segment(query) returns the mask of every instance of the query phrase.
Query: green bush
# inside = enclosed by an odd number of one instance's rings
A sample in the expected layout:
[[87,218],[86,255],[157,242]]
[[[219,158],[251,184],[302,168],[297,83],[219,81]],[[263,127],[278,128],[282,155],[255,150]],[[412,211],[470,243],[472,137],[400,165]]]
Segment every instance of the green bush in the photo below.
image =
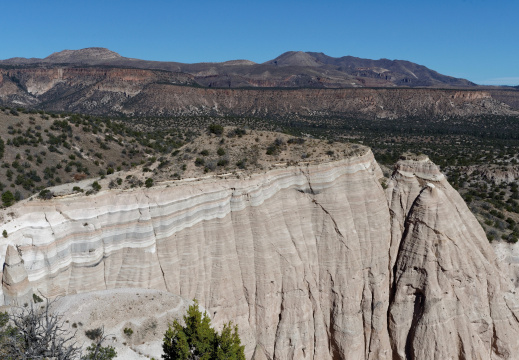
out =
[[91,185],[93,190],[96,191],[98,191],[103,187],[96,181],[91,184],[93,185]]
[[148,178],[147,180],[146,178],[145,185],[148,189],[149,188],[153,186],[154,182],[155,181],[151,178]]
[[47,189],[45,189],[39,192],[38,198],[45,200],[48,200],[52,198],[53,197],[53,193],[49,190]]
[[229,162],[227,159],[220,159],[219,161],[218,159],[217,166],[227,166]]
[[3,205],[6,207],[8,207],[14,204],[15,200],[15,198],[11,191],[8,190],[8,191],[3,192],[1,197]]
[[132,336],[133,332],[134,331],[130,328],[126,327],[123,331],[125,335],[129,337]]
[[217,135],[222,135],[224,130],[223,126],[216,124],[211,124],[208,129],[210,133]]

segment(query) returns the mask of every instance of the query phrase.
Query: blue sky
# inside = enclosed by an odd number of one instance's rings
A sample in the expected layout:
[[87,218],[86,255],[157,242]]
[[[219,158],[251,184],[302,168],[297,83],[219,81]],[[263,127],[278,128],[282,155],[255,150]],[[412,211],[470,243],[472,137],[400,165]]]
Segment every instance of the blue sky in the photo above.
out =
[[314,51],[337,57],[347,55],[375,59],[384,58],[409,60],[426,66],[447,75],[466,78],[477,83],[519,85],[519,0],[421,0],[307,1],[303,0],[221,1],[159,1],[109,0],[43,1],[5,0],[2,5],[0,60],[16,56],[29,57],[44,57],[56,51],[97,46],[108,48],[124,56],[152,60],[188,62],[219,61],[244,58],[262,63],[290,50]]

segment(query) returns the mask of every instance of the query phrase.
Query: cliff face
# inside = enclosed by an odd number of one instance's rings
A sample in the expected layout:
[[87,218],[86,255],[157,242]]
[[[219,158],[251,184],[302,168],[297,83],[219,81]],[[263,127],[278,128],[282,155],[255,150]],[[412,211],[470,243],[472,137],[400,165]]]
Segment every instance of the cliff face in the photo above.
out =
[[[146,190],[126,191],[106,191],[90,197],[73,196],[47,201],[28,201],[14,208],[15,218],[4,225],[10,237],[1,242],[1,253],[7,255],[3,276],[3,297],[5,302],[15,303],[34,290],[52,296],[112,288],[135,287],[165,290],[186,298],[198,298],[218,326],[232,318],[239,326],[249,359],[442,359],[451,358],[510,359],[519,353],[517,306],[513,287],[505,278],[482,230],[462,200],[428,159],[401,161],[385,193],[379,183],[381,172],[370,151],[335,162],[282,168],[239,180],[228,179],[175,182]],[[26,275],[22,270],[10,244],[19,244]],[[13,265],[18,275],[12,277]]]
[[[36,67],[34,68],[0,69],[0,103],[15,106],[37,107],[53,111],[81,112],[99,115],[113,114],[142,115],[169,115],[190,116],[194,115],[281,116],[293,115],[310,116],[349,116],[391,118],[410,116],[467,116],[487,114],[507,115],[518,113],[492,96],[502,93],[472,90],[408,89],[378,89],[360,88],[338,89],[220,89],[180,85],[195,85],[196,76],[183,73],[152,70],[98,67]],[[277,86],[268,79],[258,81],[257,86]],[[509,98],[501,96],[504,101]]]
[[462,116],[488,114],[507,114],[514,113],[507,106],[495,101],[488,92],[423,89],[339,89],[255,90],[190,88],[164,85],[151,85],[125,106],[125,111],[131,114],[138,114],[150,108],[158,114],[181,115],[199,115],[204,114],[223,115],[228,114],[256,116],[277,115],[291,115],[316,116],[345,115],[365,117],[396,118],[406,116]]

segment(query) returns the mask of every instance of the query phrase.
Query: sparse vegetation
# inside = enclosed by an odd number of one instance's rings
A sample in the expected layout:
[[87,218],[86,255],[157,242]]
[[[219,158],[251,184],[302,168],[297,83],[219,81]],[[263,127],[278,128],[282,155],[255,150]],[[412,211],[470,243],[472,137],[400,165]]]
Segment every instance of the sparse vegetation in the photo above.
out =
[[[76,114],[56,114],[33,111],[5,108],[0,114],[0,189],[3,207],[7,207],[34,194],[48,199],[55,185],[87,179],[99,174],[98,186],[89,190],[86,185],[74,186],[72,191],[91,194],[103,187],[125,189],[146,186],[148,177],[155,182],[211,174],[250,172],[270,169],[273,163],[295,164],[299,161],[319,161],[342,156],[359,144],[370,146],[379,164],[391,167],[401,154],[408,151],[427,154],[447,176],[449,181],[461,194],[482,225],[490,239],[514,243],[519,236],[519,194],[517,188],[517,179],[509,176],[505,182],[498,175],[519,170],[519,122],[516,117],[488,115],[465,118],[406,117],[397,120],[356,118],[342,116],[300,115],[266,118],[253,117],[211,116],[108,118]],[[138,167],[142,169],[141,175],[127,179],[114,177],[115,171],[128,171]],[[315,148],[314,139],[329,140],[325,145]],[[277,130],[277,135],[263,133],[259,130]],[[347,148],[346,142],[353,143],[346,152],[341,147]]]
[[131,328],[125,327],[127,328],[124,328],[123,332],[127,337],[131,337],[133,334],[133,330]]
[[222,135],[224,130],[223,126],[222,125],[214,124],[210,124],[208,130],[209,128],[209,132],[216,135]]
[[96,181],[94,181],[91,185],[91,186],[94,191],[98,191],[101,190],[102,186]]

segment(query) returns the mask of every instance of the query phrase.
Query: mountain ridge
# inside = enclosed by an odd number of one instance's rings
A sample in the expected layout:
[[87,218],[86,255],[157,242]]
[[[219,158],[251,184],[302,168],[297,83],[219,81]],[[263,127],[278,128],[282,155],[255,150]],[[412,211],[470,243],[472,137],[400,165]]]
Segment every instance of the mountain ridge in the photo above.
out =
[[[516,114],[519,109],[519,91],[515,88],[483,87],[466,80],[443,75],[422,65],[402,60],[371,60],[347,56],[336,58],[315,52],[289,51],[265,63],[255,63],[249,60],[231,60],[223,62],[186,64],[177,62],[162,62],[127,58],[105,48],[88,48],[77,50],[66,50],[54,53],[43,59],[14,58],[0,61],[0,105],[5,106],[34,108],[53,111],[69,111],[99,115],[134,114],[160,116],[165,115],[253,115],[270,116],[329,115],[394,118],[412,115],[436,116],[493,114],[500,115]],[[475,91],[479,94],[466,94],[464,102],[451,101],[450,96],[458,97],[457,91]],[[440,89],[446,91],[438,104],[437,93]],[[324,103],[333,105],[334,111],[322,107]],[[396,103],[402,104],[396,112],[392,110]],[[490,93],[492,103],[487,102]],[[252,107],[244,109],[245,103]],[[278,102],[281,97],[286,103]]]
[[[379,86],[383,87],[402,86],[411,86],[439,87],[443,86],[472,87],[477,85],[467,80],[443,75],[422,65],[404,60],[392,60],[384,59],[374,60],[348,56],[337,58],[316,52],[288,51],[273,59],[260,64],[246,59],[217,62],[183,63],[171,61],[156,61],[128,58],[105,48],[94,47],[76,50],[65,50],[54,53],[42,59],[36,58],[12,58],[0,61],[0,65],[8,65],[15,66],[40,64],[44,65],[73,64],[135,67],[141,69],[153,69],[188,73],[194,76],[200,85],[212,87],[237,87],[260,86],[254,81],[273,68],[277,68],[276,73],[267,75],[273,84],[261,86],[274,87],[335,87],[333,88]],[[280,77],[302,75],[312,80],[304,83],[293,82],[288,84],[281,84]]]

